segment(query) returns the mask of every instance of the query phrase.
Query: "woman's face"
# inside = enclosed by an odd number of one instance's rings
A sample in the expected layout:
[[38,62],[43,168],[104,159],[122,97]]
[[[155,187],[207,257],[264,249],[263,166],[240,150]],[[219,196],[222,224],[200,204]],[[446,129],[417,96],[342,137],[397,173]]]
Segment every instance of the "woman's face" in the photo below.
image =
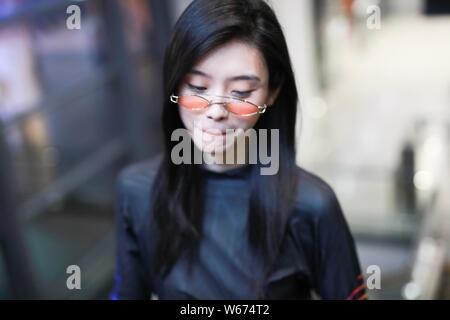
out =
[[[259,50],[240,41],[232,41],[214,50],[199,61],[184,78],[177,93],[180,96],[193,94],[211,96],[224,96],[247,100],[259,106],[266,104],[270,107],[276,98],[276,94],[271,93],[268,88],[269,78],[268,70],[264,59]],[[196,147],[206,153],[223,152],[234,144],[238,135],[255,126],[260,116],[259,114],[251,116],[241,116],[228,112],[224,105],[219,103],[213,103],[208,108],[194,111],[179,106],[180,116],[185,127],[189,132]],[[222,102],[221,98],[211,100]]]

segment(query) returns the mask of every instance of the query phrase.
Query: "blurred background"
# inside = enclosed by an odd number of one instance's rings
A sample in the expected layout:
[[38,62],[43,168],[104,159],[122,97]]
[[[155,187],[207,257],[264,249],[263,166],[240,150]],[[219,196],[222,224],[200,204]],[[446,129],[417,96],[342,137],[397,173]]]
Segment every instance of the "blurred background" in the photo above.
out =
[[[115,181],[118,172],[127,164],[148,158],[161,151],[161,64],[171,28],[190,0],[71,0],[0,0],[0,299],[27,298],[52,299],[106,299],[112,285],[114,266],[114,235]],[[355,238],[363,269],[370,277],[370,265],[379,266],[381,273],[381,288],[368,290],[370,299],[450,299],[450,94],[450,0],[272,0],[272,4],[285,31],[299,87],[298,164],[322,177],[335,189]],[[67,290],[68,265],[79,265],[82,271],[82,290]],[[81,29],[67,28],[67,7],[77,4],[81,13]]]

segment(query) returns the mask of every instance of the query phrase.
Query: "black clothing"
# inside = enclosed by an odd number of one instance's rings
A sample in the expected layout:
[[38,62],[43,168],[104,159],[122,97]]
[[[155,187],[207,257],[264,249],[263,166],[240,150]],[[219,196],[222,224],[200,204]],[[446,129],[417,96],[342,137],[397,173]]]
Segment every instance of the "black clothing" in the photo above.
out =
[[[182,255],[166,278],[151,274],[151,261],[155,258],[154,247],[148,244],[155,235],[150,233],[146,223],[150,217],[150,189],[161,158],[157,157],[152,160],[130,166],[121,173],[119,180],[119,209],[117,213],[117,261],[115,283],[111,297],[115,299],[149,299],[152,293],[157,295],[159,299],[256,299],[256,293],[253,286],[262,269],[252,254],[246,235],[246,220],[249,202],[248,166],[229,170],[223,173],[216,173],[203,169],[206,183],[205,194],[204,236],[191,275],[187,269],[187,260]],[[294,211],[289,221],[286,236],[276,265],[269,278],[267,299],[310,299],[312,289],[323,299],[352,299],[365,298],[363,281],[353,239],[335,194],[331,187],[318,177],[298,167],[299,175],[298,191]]]

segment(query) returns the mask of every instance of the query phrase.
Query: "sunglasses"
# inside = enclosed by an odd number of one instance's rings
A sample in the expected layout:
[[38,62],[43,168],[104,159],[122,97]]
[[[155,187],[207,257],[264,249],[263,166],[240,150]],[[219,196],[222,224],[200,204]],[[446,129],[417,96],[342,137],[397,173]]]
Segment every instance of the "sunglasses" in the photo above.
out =
[[215,96],[208,96],[214,98],[220,98],[220,101],[215,101],[199,95],[187,95],[177,96],[173,94],[170,97],[170,101],[179,105],[189,110],[193,111],[197,111],[206,109],[213,104],[222,104],[228,112],[235,114],[235,115],[247,117],[248,116],[253,116],[258,114],[262,114],[267,110],[267,105],[259,106],[249,101],[241,99],[231,97]]

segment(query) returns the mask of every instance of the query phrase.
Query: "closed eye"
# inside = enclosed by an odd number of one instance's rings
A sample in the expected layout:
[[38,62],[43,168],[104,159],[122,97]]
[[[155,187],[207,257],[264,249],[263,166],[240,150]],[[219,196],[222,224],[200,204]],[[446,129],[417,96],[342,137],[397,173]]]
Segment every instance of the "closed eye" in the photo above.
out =
[[208,89],[205,87],[195,86],[191,84],[188,84],[189,89],[190,89],[197,92],[202,92]]
[[254,90],[244,91],[238,91],[234,90],[236,91],[232,91],[233,95],[240,98],[248,98]]

